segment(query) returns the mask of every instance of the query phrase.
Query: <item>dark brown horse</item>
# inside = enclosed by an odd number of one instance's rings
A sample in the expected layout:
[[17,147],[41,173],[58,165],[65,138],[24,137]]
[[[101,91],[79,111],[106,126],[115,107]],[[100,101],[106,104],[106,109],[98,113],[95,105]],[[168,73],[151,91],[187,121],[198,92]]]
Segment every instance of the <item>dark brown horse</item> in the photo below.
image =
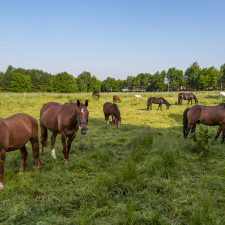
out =
[[162,111],[162,104],[166,104],[168,110],[170,106],[170,105],[165,99],[161,97],[159,98],[152,97],[148,99],[147,102],[147,110],[149,110],[149,105],[151,110],[152,110],[152,103],[159,104],[158,108],[159,110],[159,106]]
[[69,153],[71,146],[71,144],[75,137],[80,125],[82,134],[87,134],[88,116],[89,113],[87,109],[88,104],[88,100],[86,100],[85,105],[81,104],[79,100],[77,100],[77,103],[68,103],[62,104],[55,102],[50,102],[44,105],[43,106],[40,112],[41,139],[42,150],[42,154],[44,154],[44,149],[47,145],[47,129],[52,132],[51,141],[52,157],[56,159],[55,150],[55,143],[57,134],[61,134],[61,140],[63,147],[64,160],[63,161],[64,165],[67,162]]
[[120,104],[121,102],[120,98],[116,95],[113,95],[113,102],[119,101]]
[[116,119],[117,127],[120,127],[121,121],[120,112],[117,105],[114,103],[106,102],[103,106],[103,111],[105,116],[105,120],[109,126],[109,117],[111,114],[112,118],[112,126],[115,126],[115,121]]
[[212,126],[219,125],[219,127],[217,133],[215,137],[215,141],[218,138],[222,130],[222,143],[224,142],[225,134],[225,103],[221,103],[220,105],[216,106],[206,106],[196,105],[190,108],[188,108],[184,111],[183,116],[183,130],[184,138],[186,139],[190,130],[191,130],[191,133],[194,133],[196,128],[197,122],[198,124],[203,123],[201,124]]
[[4,167],[6,152],[14,151],[15,150],[20,149],[22,157],[22,161],[20,171],[21,174],[24,171],[27,157],[28,154],[25,146],[28,141],[30,141],[32,145],[33,157],[35,164],[35,169],[38,169],[40,166],[39,155],[38,124],[37,120],[29,115],[20,113],[5,119],[0,118],[0,188],[2,188],[4,184],[3,179]]
[[93,96],[98,96],[96,97],[100,98],[100,95],[98,91],[93,91],[92,97]]
[[191,106],[192,104],[192,100],[194,99],[195,100],[195,104],[198,105],[198,101],[196,97],[193,93],[179,93],[178,96],[178,105],[179,103],[181,107],[182,103],[183,100],[188,100],[188,105],[191,100]]

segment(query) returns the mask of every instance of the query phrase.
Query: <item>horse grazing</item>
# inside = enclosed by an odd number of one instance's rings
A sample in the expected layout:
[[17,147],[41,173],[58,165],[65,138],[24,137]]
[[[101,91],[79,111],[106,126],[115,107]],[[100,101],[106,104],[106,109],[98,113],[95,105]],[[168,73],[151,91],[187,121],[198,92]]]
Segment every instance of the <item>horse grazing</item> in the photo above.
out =
[[114,103],[106,102],[103,106],[103,111],[105,116],[105,120],[109,126],[109,117],[111,114],[112,118],[112,126],[115,126],[115,121],[116,119],[117,127],[120,127],[121,121],[120,112],[117,105]]
[[100,95],[98,91],[93,91],[92,97],[93,96],[98,96],[96,97],[100,98]]
[[178,105],[179,103],[181,107],[182,103],[183,100],[188,100],[188,105],[191,100],[191,104],[192,106],[192,101],[194,98],[196,106],[198,103],[198,101],[196,97],[193,93],[179,93],[178,96]]
[[64,156],[63,164],[67,163],[69,153],[71,146],[71,144],[75,137],[80,125],[81,129],[81,134],[87,134],[88,116],[89,113],[87,108],[88,104],[88,100],[86,98],[85,105],[81,104],[79,100],[77,100],[77,103],[68,103],[62,104],[55,102],[50,102],[44,105],[43,106],[40,112],[40,120],[41,134],[42,156],[44,153],[44,149],[47,145],[47,134],[49,129],[52,133],[51,140],[51,154],[53,158],[56,158],[55,151],[55,143],[57,134],[61,134],[61,140],[63,148],[63,152]]
[[219,95],[219,99],[222,99],[222,97],[225,97],[225,92],[220,92]]
[[121,102],[120,98],[116,95],[113,95],[113,102],[119,101],[119,104]]
[[[222,103],[216,106],[208,106],[196,105],[190,108],[188,108],[184,111],[183,116],[183,134],[185,139],[186,139],[190,130],[191,130],[191,133],[194,133],[196,128],[197,122],[198,124],[203,123],[201,124],[212,126],[219,125],[219,127],[215,138],[216,141],[222,130],[222,143],[224,142],[225,134],[225,103]],[[194,135],[194,139],[196,139],[195,137]]]
[[20,149],[22,158],[22,161],[20,169],[20,174],[25,170],[26,161],[28,153],[25,146],[28,141],[30,141],[32,145],[33,158],[35,163],[35,169],[38,169],[40,166],[39,155],[38,124],[37,120],[29,115],[20,113],[5,119],[0,118],[0,175],[0,188],[3,188],[4,183],[3,179],[4,167],[6,152],[14,151],[15,150]]
[[158,108],[159,110],[159,106],[160,107],[162,111],[162,104],[166,104],[168,110],[169,110],[170,104],[165,99],[161,97],[159,98],[152,97],[148,99],[147,102],[147,110],[149,110],[149,105],[151,110],[152,110],[152,103],[159,104]]
[[136,100],[137,99],[140,99],[141,97],[141,95],[135,95]]

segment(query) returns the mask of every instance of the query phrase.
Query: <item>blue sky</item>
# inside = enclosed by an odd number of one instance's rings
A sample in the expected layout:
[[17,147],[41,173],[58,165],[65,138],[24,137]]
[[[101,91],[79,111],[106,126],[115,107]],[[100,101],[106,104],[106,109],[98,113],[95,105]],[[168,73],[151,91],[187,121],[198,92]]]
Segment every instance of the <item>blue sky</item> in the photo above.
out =
[[76,77],[84,71],[88,71],[102,81],[110,76],[119,79],[126,79],[128,75],[136,76],[140,73],[149,73],[153,74],[158,71],[167,70],[172,67],[185,71],[193,62],[197,61],[201,68],[215,66],[218,70],[225,61],[225,0],[191,0],[185,1],[179,0],[119,0],[37,0],[0,0],[0,71],[5,72],[9,65],[29,69],[36,68],[54,74],[65,71]]

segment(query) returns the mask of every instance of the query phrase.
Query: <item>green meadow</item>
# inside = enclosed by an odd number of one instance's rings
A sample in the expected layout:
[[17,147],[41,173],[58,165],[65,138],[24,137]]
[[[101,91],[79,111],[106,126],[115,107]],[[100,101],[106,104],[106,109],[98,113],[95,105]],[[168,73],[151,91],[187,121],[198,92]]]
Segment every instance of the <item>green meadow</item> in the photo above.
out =
[[[56,147],[56,159],[51,158],[50,131],[48,135],[48,145],[45,149],[45,154],[39,157],[42,165],[39,170],[35,172],[32,154],[31,143],[27,144],[28,155],[25,172],[19,175],[21,155],[19,150],[7,153],[6,157],[4,177],[4,188],[0,190],[0,224],[36,224],[40,225],[55,224],[156,224],[225,224],[225,145],[221,145],[221,135],[217,141],[213,141],[218,127],[209,127],[202,125],[197,125],[196,132],[197,139],[195,143],[190,133],[187,141],[183,139],[182,125],[183,113],[188,106],[187,101],[183,101],[183,106],[178,105],[178,93],[172,92],[168,93],[157,92],[153,93],[141,93],[141,99],[135,99],[134,93],[101,93],[100,99],[91,96],[91,93],[66,94],[38,93],[0,93],[0,118],[6,118],[17,113],[26,113],[34,117],[39,121],[40,110],[43,104],[52,101],[63,103],[80,100],[83,104],[88,98],[89,121],[87,134],[82,136],[80,129],[71,147],[68,163],[64,166],[60,135],[57,136]],[[121,98],[121,103],[117,103],[122,119],[120,128],[109,126],[104,122],[103,104],[108,101],[112,102],[112,94],[116,94]],[[218,105],[224,101],[218,99],[218,92],[194,92],[200,105]],[[152,110],[147,111],[147,98],[163,96],[171,105],[169,111],[164,104],[161,111],[157,109],[159,105],[153,104]]]

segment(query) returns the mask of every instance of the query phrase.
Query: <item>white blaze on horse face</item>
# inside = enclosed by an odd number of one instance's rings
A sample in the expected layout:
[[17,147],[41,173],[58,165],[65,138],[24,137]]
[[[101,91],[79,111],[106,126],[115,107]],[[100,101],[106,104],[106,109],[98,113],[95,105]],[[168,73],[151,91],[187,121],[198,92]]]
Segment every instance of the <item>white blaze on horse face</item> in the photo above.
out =
[[0,189],[4,187],[4,186],[1,182],[0,185]]
[[83,115],[84,113],[84,111],[82,107],[81,112]]
[[56,159],[55,149],[52,149],[52,150],[51,154],[54,159]]

